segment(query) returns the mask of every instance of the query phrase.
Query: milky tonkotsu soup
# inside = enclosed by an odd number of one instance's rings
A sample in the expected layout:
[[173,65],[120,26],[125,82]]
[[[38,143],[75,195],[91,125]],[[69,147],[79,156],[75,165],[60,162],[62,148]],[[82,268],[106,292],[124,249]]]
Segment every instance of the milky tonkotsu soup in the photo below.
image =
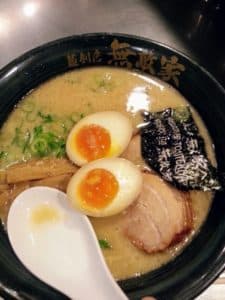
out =
[[[169,107],[174,108],[189,105],[187,101],[172,87],[161,81],[152,77],[126,70],[107,67],[96,67],[83,69],[66,73],[46,82],[24,97],[16,107],[2,127],[0,138],[1,144],[0,163],[2,171],[0,189],[0,211],[2,219],[6,219],[7,209],[11,203],[1,201],[1,194],[6,192],[3,179],[5,167],[18,161],[25,160],[38,156],[42,158],[53,155],[61,157],[65,155],[64,147],[67,136],[74,123],[89,114],[101,111],[119,111],[128,116],[132,122],[134,130],[142,120],[140,110],[159,111]],[[155,269],[166,263],[179,253],[200,226],[206,217],[212,200],[212,192],[191,191],[191,196],[194,214],[194,231],[181,243],[165,251],[152,254],[147,254],[133,246],[128,239],[124,237],[120,225],[123,218],[123,213],[111,217],[99,218],[90,218],[99,239],[103,244],[103,252],[108,265],[116,279],[123,279],[139,275]],[[205,141],[209,159],[215,164],[213,146],[207,131],[197,113],[192,111],[196,122]],[[50,142],[53,150],[48,152],[43,151],[43,143]],[[32,138],[36,139],[32,147],[27,148]]]

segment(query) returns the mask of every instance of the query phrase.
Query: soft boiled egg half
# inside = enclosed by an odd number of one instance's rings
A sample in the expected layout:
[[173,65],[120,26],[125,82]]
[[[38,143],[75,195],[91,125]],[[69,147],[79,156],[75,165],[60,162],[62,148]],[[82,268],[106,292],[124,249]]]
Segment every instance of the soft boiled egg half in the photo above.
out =
[[89,216],[100,217],[110,216],[119,213],[127,207],[137,198],[141,191],[142,185],[142,176],[140,171],[134,164],[127,160],[122,158],[103,158],[89,163],[79,169],[71,179],[67,188],[67,195],[73,206],[77,210]]
[[132,125],[130,120],[120,112],[112,111],[103,111],[105,112],[100,112],[89,115],[78,122],[72,129],[67,139],[66,146],[66,151],[68,156],[73,162],[79,166],[81,166],[91,161],[102,158],[109,157],[118,157],[125,149],[127,147],[132,135]]

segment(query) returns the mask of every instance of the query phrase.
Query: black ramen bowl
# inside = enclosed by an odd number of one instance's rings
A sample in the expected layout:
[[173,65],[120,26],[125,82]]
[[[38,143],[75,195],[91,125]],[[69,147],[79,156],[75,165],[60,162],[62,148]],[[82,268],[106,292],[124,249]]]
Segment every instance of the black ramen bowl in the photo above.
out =
[[[30,51],[12,62],[0,71],[0,123],[4,122],[16,103],[29,91],[48,79],[66,71],[95,65],[101,66],[105,65],[138,70],[158,77],[163,80],[168,82],[176,88],[187,98],[200,114],[205,123],[214,142],[218,165],[220,171],[225,171],[225,145],[223,131],[225,127],[225,91],[220,85],[207,71],[179,52],[164,45],[139,37],[124,35],[99,33],[101,34],[88,34],[70,37],[55,41]],[[225,192],[217,192],[207,219],[200,231],[193,240],[178,257],[164,266],[154,271],[136,278],[126,280],[118,282],[130,299],[139,299],[146,295],[153,295],[160,299],[192,299],[200,293],[221,273],[225,266]],[[12,299],[16,296],[22,299],[66,299],[66,297],[37,279],[28,272],[18,260],[11,249],[5,230],[1,225],[0,232],[0,295],[7,299]]]

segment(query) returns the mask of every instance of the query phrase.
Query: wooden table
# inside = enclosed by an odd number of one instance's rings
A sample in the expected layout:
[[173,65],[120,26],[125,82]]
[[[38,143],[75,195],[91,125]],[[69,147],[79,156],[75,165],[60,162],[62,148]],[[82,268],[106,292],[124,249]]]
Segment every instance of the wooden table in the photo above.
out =
[[[139,35],[159,41],[178,49],[187,54],[199,62],[215,75],[218,80],[225,86],[225,69],[224,6],[223,1],[208,1],[198,0],[180,1],[176,0],[170,1],[124,0],[29,0],[10,0],[2,1],[0,3],[0,68],[24,52],[44,43],[61,37],[88,32],[118,32]],[[225,273],[220,279],[197,299],[201,300],[225,300]]]

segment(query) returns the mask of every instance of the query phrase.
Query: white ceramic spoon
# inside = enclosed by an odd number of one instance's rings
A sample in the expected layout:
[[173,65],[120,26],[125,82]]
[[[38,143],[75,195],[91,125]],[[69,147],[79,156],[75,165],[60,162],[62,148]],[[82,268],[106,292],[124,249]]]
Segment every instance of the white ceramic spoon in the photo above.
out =
[[106,265],[103,256],[93,229],[87,217],[71,209],[70,205],[65,194],[56,189],[45,187],[35,187],[22,192],[15,200],[10,209],[7,222],[7,228],[10,242],[17,256],[30,272],[46,283],[60,291],[72,299],[81,300],[123,300],[128,299],[114,280]]

